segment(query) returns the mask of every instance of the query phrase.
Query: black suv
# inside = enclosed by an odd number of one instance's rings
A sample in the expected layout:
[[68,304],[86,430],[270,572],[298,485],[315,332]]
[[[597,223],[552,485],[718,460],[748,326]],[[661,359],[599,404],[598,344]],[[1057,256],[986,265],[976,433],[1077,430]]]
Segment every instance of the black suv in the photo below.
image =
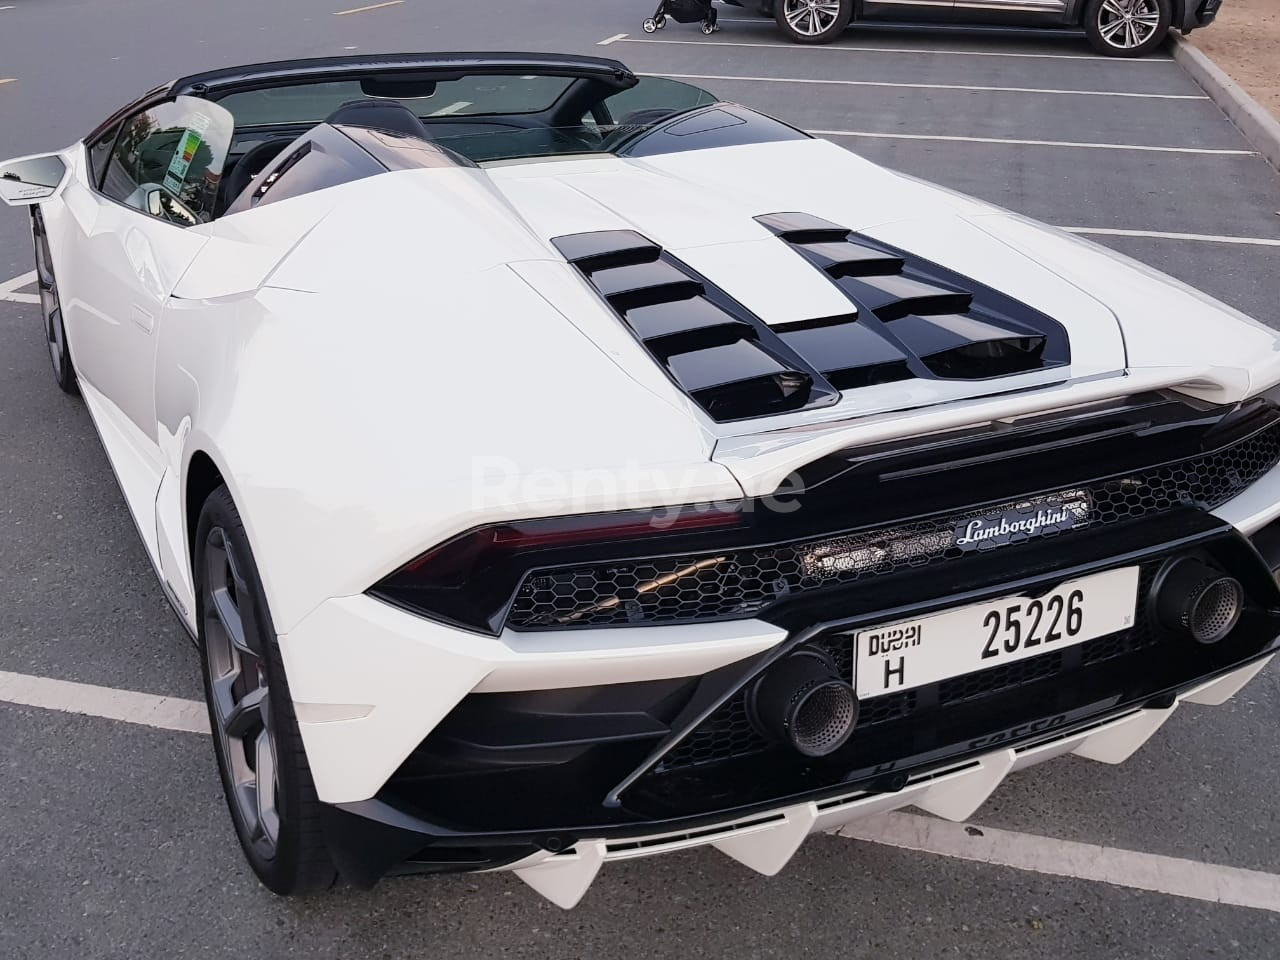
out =
[[1098,52],[1117,57],[1139,57],[1158,47],[1172,26],[1184,33],[1213,21],[1222,0],[725,0],[775,18],[782,32],[798,43],[826,43],[836,39],[851,21],[959,24],[1083,29]]

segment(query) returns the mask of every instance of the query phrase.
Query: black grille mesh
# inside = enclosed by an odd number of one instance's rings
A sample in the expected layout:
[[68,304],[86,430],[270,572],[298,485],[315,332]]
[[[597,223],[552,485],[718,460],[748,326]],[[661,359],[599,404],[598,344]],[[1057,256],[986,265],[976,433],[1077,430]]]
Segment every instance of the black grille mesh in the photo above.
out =
[[[1007,691],[1033,682],[1054,677],[1077,666],[1091,665],[1150,647],[1160,641],[1158,631],[1145,612],[1145,600],[1160,564],[1154,563],[1143,566],[1138,587],[1138,609],[1134,628],[1098,638],[1074,647],[963,675],[929,685],[862,701],[854,736],[876,725],[910,718],[930,704],[936,710]],[[751,724],[740,692],[727,702],[662,759],[656,770],[663,772],[708,764],[761,752],[771,745]],[[831,634],[817,641],[832,657],[842,678],[853,683],[853,642],[847,634]]]
[[[1011,502],[859,533],[766,547],[647,560],[634,560],[533,574],[521,585],[506,621],[514,629],[552,629],[706,621],[754,616],[780,599],[817,588],[961,558],[967,555],[951,542],[954,529],[970,520],[1014,506]],[[1063,491],[1066,500],[1086,493],[1092,506],[1091,526],[1155,515],[1186,503],[1212,509],[1232,498],[1280,461],[1280,426],[1274,426],[1218,452]],[[822,554],[864,558],[841,567],[822,564]],[[1045,531],[1036,539],[1065,534]]]

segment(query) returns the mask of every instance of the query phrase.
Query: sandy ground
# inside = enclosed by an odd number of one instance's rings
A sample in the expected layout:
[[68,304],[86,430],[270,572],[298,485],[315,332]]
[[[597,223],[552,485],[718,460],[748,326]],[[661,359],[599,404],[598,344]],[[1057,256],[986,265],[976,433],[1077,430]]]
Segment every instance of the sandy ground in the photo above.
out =
[[1193,32],[1189,38],[1276,117],[1280,117],[1280,0],[1225,0],[1215,22],[1208,27]]

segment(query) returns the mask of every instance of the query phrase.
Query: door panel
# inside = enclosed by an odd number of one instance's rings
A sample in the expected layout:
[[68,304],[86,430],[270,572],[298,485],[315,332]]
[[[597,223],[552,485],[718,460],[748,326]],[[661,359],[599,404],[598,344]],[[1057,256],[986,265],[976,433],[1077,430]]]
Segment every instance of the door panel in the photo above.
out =
[[950,20],[953,7],[953,0],[864,0],[858,13],[858,18],[871,20],[916,21],[928,21],[945,22]]
[[204,230],[174,226],[100,197],[102,206],[88,234],[77,243],[73,270],[77,279],[70,304],[65,305],[75,347],[75,361],[81,375],[155,443],[154,393],[155,323],[169,294],[209,238]]
[[861,15],[864,19],[969,23],[1004,24],[1016,25],[1047,17],[1054,23],[1061,21],[1067,9],[1068,0],[864,0]]
[[78,235],[67,245],[69,274],[75,279],[64,307],[75,361],[80,375],[152,443],[156,444],[154,386],[157,328],[166,300],[208,240],[219,183],[234,129],[231,115],[219,105],[187,96],[155,105],[124,120],[105,161],[100,189],[79,177],[67,202],[81,209],[91,201],[93,216],[77,215]]

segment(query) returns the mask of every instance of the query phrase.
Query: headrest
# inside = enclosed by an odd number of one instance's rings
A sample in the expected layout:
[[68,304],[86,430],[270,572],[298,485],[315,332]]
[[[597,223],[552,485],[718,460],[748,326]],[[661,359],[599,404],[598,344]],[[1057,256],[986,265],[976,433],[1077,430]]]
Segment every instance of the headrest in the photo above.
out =
[[427,139],[427,132],[420,119],[401,103],[395,101],[366,99],[348,102],[342,105],[326,119],[327,124],[354,126],[400,133],[410,136]]

